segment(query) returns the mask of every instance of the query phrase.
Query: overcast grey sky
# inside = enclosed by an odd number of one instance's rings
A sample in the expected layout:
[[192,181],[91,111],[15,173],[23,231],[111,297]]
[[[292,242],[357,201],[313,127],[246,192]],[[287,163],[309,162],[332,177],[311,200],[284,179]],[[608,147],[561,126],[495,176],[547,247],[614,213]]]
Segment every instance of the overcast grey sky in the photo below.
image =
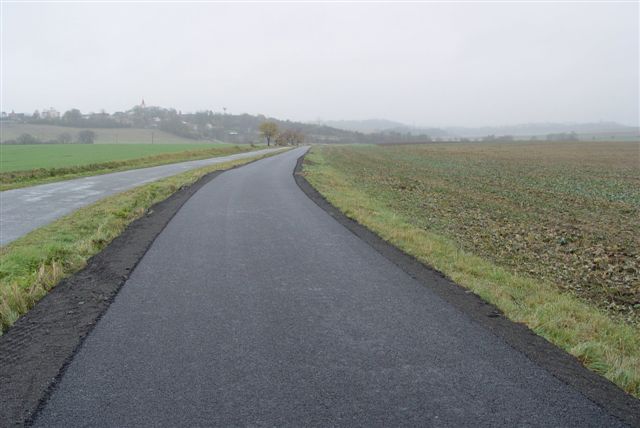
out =
[[51,106],[63,111],[76,106],[83,111],[126,110],[143,98],[150,104],[190,111],[228,108],[229,113],[257,113],[295,120],[385,118],[417,125],[498,125],[531,122],[578,122],[612,120],[637,126],[639,111],[639,3],[356,3],[322,4],[136,3],[2,3],[2,111],[31,111]]

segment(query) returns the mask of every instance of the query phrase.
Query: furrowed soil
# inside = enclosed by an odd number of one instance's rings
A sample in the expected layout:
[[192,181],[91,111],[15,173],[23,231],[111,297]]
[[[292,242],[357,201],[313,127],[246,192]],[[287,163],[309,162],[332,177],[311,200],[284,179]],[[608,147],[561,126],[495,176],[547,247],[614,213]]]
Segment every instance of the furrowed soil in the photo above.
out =
[[640,144],[631,142],[603,143],[599,142],[543,143],[466,144],[454,143],[412,146],[330,147],[322,148],[322,156],[329,165],[342,173],[360,190],[380,202],[410,224],[451,239],[463,250],[489,260],[518,274],[550,282],[603,309],[612,316],[637,325],[640,319]]
[[576,357],[583,365],[607,378],[632,395],[640,398],[640,221],[639,143],[532,143],[466,144],[457,143],[396,146],[317,146],[305,157],[303,173],[305,178],[335,207],[388,242],[494,305],[509,319],[527,326],[537,334]]

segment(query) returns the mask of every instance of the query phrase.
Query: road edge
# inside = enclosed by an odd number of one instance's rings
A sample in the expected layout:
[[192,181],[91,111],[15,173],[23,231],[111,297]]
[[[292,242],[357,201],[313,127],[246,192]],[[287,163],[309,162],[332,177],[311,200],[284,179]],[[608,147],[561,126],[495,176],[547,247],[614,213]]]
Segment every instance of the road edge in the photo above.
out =
[[[152,165],[141,166],[121,169],[112,169],[114,170],[105,169],[93,171],[89,171],[85,173],[77,173],[77,175],[65,176],[56,176],[59,177],[65,177],[60,179],[53,179],[49,181],[41,181],[29,182],[28,184],[22,183],[16,183],[0,184],[0,192],[27,188],[37,186],[50,184],[92,177],[98,177],[104,175],[141,169],[153,168],[161,166],[212,159],[226,157],[241,154],[254,154],[270,148],[269,146],[267,148],[244,152],[240,152],[224,155],[207,157],[198,159],[191,159],[174,162],[163,163]],[[269,153],[264,153],[256,155],[259,156],[264,155]],[[18,184],[14,187],[12,187],[13,184]],[[136,158],[140,160],[144,158]],[[10,186],[4,188],[2,186]]]
[[395,246],[385,241],[376,234],[356,221],[348,217],[335,207],[307,181],[302,170],[303,164],[307,151],[298,158],[293,174],[294,180],[303,193],[339,223],[409,275],[433,291],[440,297],[463,312],[542,368],[624,423],[634,427],[640,427],[640,401],[627,393],[607,379],[585,368],[576,358],[532,331],[526,325],[514,322],[505,317],[497,307],[481,299],[478,295],[448,279],[444,274],[424,264]]
[[67,367],[86,338],[106,311],[139,262],[165,227],[188,200],[200,189],[224,172],[245,166],[263,158],[259,158],[233,167],[208,173],[189,186],[184,186],[164,200],[150,207],[146,215],[134,221],[117,237],[99,253],[89,259],[85,268],[60,282],[0,337],[0,426],[30,426],[62,377]]

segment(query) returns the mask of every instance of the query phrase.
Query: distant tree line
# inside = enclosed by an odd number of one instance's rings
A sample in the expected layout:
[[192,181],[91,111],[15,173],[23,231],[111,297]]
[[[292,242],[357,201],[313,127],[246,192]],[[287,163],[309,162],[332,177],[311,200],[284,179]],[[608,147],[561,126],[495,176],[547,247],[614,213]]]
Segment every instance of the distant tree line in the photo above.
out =
[[[84,114],[78,109],[68,110],[58,117],[53,117],[35,112],[30,116],[26,114],[14,114],[12,119],[2,119],[34,124],[44,124],[80,128],[134,128],[157,129],[182,137],[197,140],[201,139],[222,141],[234,143],[255,143],[263,139],[263,135],[260,127],[263,122],[272,122],[280,128],[303,133],[307,142],[326,143],[371,143],[426,142],[431,141],[430,136],[425,134],[416,135],[409,132],[402,132],[395,130],[370,134],[339,129],[320,124],[312,124],[279,120],[259,115],[219,113],[208,110],[185,114],[172,108],[139,105],[123,112],[109,114],[105,112]],[[289,141],[293,141],[293,137],[289,135]],[[278,143],[275,139],[269,142]]]
[[88,130],[82,130],[77,133],[75,141],[71,134],[67,132],[61,133],[56,139],[48,140],[41,140],[34,136],[28,133],[24,133],[22,134],[14,140],[8,140],[2,143],[5,144],[13,145],[38,144],[92,144],[95,142],[96,136],[95,132]]
[[[574,132],[567,133],[552,133],[546,135],[546,141],[580,141],[578,135]],[[510,142],[515,140],[515,137],[511,135],[503,135],[499,136],[493,135],[488,135],[480,139],[484,141]],[[537,137],[520,137],[520,139],[524,139],[537,140]]]
[[58,118],[50,118],[40,117],[36,110],[32,117],[26,119],[26,123],[37,124],[44,124],[60,126],[87,128],[123,128],[130,127],[130,124],[119,121],[115,117],[104,112],[99,113],[83,114],[77,109],[71,109]]
[[499,136],[493,135],[489,135],[487,136],[482,138],[482,141],[492,141],[505,142],[509,142],[514,141],[514,137],[511,135],[505,135]]
[[559,133],[549,134],[545,137],[549,141],[579,141],[579,139],[578,135],[574,132],[569,132],[571,133]]

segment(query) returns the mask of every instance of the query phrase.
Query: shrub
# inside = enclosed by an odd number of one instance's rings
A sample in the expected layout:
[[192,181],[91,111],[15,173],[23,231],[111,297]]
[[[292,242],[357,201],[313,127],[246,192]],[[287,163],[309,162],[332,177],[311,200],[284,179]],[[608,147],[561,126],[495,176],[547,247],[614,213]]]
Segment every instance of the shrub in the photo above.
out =
[[83,130],[79,132],[77,137],[78,143],[83,144],[93,144],[96,137],[96,133],[90,130]]
[[38,144],[40,141],[35,137],[30,134],[26,133],[24,133],[19,136],[17,140],[17,144]]

